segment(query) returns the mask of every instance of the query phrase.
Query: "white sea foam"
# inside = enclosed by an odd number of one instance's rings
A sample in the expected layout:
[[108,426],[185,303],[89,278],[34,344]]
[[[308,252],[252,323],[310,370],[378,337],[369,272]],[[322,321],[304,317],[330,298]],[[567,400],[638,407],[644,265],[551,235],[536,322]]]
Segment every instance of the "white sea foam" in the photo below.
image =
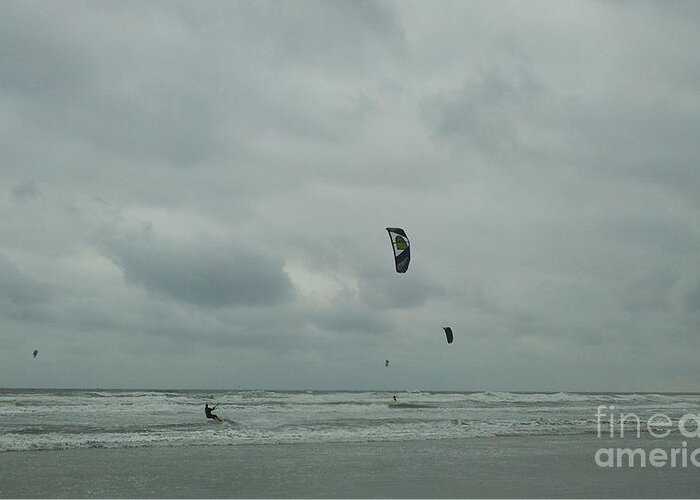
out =
[[[0,451],[99,447],[112,448],[206,445],[226,445],[313,442],[388,441],[463,438],[512,435],[550,435],[595,433],[595,412],[599,405],[613,405],[620,411],[635,412],[646,418],[658,411],[663,411],[676,418],[688,411],[697,413],[700,408],[700,394],[605,394],[485,392],[469,393],[447,392],[402,392],[397,394],[399,405],[393,405],[393,393],[384,391],[347,392],[221,391],[40,391],[0,390]],[[218,403],[217,413],[229,421],[221,423],[205,420],[203,402]]]

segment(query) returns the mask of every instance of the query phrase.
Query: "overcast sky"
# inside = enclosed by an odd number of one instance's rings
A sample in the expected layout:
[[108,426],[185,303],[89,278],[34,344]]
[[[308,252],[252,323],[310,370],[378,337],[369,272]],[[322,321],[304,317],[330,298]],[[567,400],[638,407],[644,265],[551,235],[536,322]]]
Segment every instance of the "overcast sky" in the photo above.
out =
[[[448,1],[0,2],[0,387],[22,387],[664,391],[700,390],[700,2]],[[396,274],[386,227],[404,227],[412,243],[412,261],[407,274]],[[441,327],[451,324],[456,340],[448,346]]]

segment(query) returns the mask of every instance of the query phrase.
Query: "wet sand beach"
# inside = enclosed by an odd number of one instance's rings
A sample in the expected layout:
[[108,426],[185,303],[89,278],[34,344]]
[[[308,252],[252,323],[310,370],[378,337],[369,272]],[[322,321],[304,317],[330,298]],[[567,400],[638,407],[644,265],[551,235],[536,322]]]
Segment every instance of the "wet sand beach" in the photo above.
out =
[[161,448],[51,450],[0,453],[0,495],[4,498],[121,498],[478,498],[579,497],[610,498],[696,497],[700,487],[700,470],[690,464],[686,467],[599,468],[593,459],[598,448],[623,446],[652,448],[678,446],[679,439],[636,439],[625,442],[600,440],[593,436],[536,436],[389,442],[289,444],[275,445],[198,446]]

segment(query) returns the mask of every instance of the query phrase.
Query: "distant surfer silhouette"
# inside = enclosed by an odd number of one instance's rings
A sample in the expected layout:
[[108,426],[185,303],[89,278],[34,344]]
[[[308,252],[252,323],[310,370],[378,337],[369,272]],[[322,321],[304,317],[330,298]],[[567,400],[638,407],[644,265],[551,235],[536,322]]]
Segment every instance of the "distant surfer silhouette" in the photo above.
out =
[[397,402],[397,398],[395,394],[394,393],[393,398],[394,402]]
[[222,419],[217,415],[213,413],[212,413],[214,409],[216,409],[218,405],[216,405],[210,408],[207,403],[206,405],[205,403],[205,414],[208,419],[214,419],[218,421],[222,421]]

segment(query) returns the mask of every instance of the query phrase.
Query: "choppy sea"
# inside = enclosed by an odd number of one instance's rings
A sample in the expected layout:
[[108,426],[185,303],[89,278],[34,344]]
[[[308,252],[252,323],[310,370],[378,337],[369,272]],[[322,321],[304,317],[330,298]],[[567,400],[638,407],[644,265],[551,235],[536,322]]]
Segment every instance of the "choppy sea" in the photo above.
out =
[[[644,419],[660,412],[676,420],[688,412],[697,414],[700,407],[700,394],[627,394],[473,392],[398,392],[395,404],[391,392],[227,390],[76,390],[0,389],[0,451],[45,450],[87,448],[120,448],[255,444],[393,441],[509,436],[576,435],[596,433],[598,424],[607,425],[610,415],[596,418],[596,408],[601,405],[614,406],[614,411],[634,413]],[[204,418],[204,403],[219,405],[216,411],[226,421],[219,423]]]

